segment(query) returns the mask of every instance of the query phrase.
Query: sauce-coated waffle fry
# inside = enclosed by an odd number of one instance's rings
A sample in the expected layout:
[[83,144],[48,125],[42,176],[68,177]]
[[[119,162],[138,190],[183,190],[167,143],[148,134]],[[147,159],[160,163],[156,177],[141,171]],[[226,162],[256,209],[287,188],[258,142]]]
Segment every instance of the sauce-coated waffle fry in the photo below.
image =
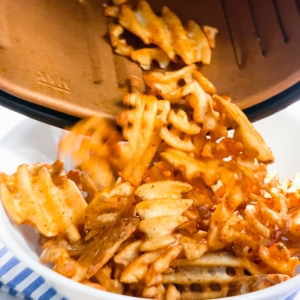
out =
[[[218,29],[208,26],[203,26],[203,29],[193,21],[189,20],[185,26],[182,23],[178,16],[165,6],[163,6],[160,17],[155,14],[148,3],[143,0],[139,0],[136,5],[129,3],[121,3],[114,6],[106,6],[103,14],[107,17],[114,18],[114,23],[109,24],[109,33],[112,46],[117,54],[124,56],[129,56],[133,60],[138,62],[143,69],[148,70],[151,68],[153,59],[157,62],[161,68],[165,69],[169,66],[171,61],[178,62],[178,58],[182,59],[185,65],[190,65],[199,61],[205,64],[210,64],[211,60],[211,48],[215,48],[215,39]],[[127,44],[126,40],[120,37],[123,33],[125,29],[132,33],[143,41],[147,45],[155,45],[159,48],[149,48],[135,49]]]
[[48,237],[60,235],[65,235],[73,242],[80,239],[79,226],[84,223],[84,213],[87,205],[85,200],[74,182],[68,178],[66,174],[62,174],[60,171],[55,173],[51,172],[51,166],[46,164],[24,165],[19,166],[16,173],[10,176],[2,174],[0,187],[1,197],[4,206],[16,223],[20,224],[25,223],[34,226],[38,232]]

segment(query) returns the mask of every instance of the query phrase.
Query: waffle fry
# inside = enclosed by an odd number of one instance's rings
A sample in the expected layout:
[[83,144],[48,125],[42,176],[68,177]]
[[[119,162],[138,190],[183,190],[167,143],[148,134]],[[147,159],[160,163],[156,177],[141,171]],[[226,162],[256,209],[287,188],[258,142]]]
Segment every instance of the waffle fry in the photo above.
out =
[[[144,201],[136,205],[137,212],[142,219],[139,225],[139,230],[145,233],[148,239],[142,243],[140,247],[140,251],[153,251],[164,248],[176,242],[176,237],[172,233],[174,229],[187,221],[186,217],[181,216],[183,212],[187,210],[192,204],[192,200],[175,198],[171,196],[171,198],[155,198],[155,193],[151,193],[150,191],[160,186],[166,182],[155,182],[157,183],[145,184],[141,197]],[[179,190],[179,196],[182,191],[182,185],[179,181],[177,184],[177,190]],[[149,201],[146,195],[152,194]],[[166,189],[170,191],[171,191],[172,186]],[[176,183],[174,181],[173,187]],[[174,195],[174,191],[172,191],[173,195]]]
[[144,289],[143,294],[142,292],[142,297],[156,299],[160,299],[158,300],[164,299],[166,290],[164,286],[161,284],[157,286],[155,286],[149,287]]
[[180,242],[183,246],[183,250],[186,257],[190,260],[196,259],[201,257],[204,253],[208,251],[208,246],[206,242],[206,240],[204,240],[200,242],[194,239],[189,237],[183,236],[180,241]]
[[[119,165],[119,154],[117,144],[119,142],[123,139],[121,135],[118,131],[116,125],[110,120],[102,117],[94,116],[92,118],[78,122],[72,130],[72,133],[63,135],[60,141],[58,151],[60,159],[66,157],[67,152],[71,155],[73,166],[81,165],[82,170],[86,170],[97,188],[103,187],[103,184],[108,184],[112,179],[116,181],[116,173],[111,166],[115,167]],[[97,174],[95,170],[100,162],[102,162],[101,166],[102,172]],[[108,160],[105,158],[110,154]],[[93,175],[98,175],[94,177]]]
[[215,48],[216,41],[215,40],[216,36],[218,32],[218,29],[208,26],[203,26],[203,30],[204,32],[207,37],[210,48]]
[[86,194],[85,198],[88,203],[92,200],[97,190],[97,188],[95,184],[88,174],[86,174],[82,172],[81,177],[82,188],[86,193]]
[[192,141],[192,139],[190,135],[186,134],[185,133],[183,138],[182,136],[182,132],[175,127],[173,127],[169,130],[166,126],[161,129],[160,135],[163,140],[170,146],[175,147],[180,150],[183,151],[188,152],[192,152],[196,151],[196,148]]
[[119,281],[111,278],[112,276],[112,268],[108,266],[105,266],[96,273],[95,276],[100,285],[104,287],[106,291],[107,291],[118,294],[123,294],[124,290],[123,284]]
[[193,72],[193,76],[195,80],[196,80],[206,93],[210,94],[211,95],[215,94],[217,92],[215,86],[204,76],[198,70],[194,70]]
[[179,291],[176,289],[175,285],[171,284],[170,284],[168,288],[166,296],[166,300],[179,300],[181,299],[181,295]]
[[200,216],[203,221],[207,220],[210,218],[210,214],[208,210],[213,207],[213,206],[217,200],[213,198],[213,191],[205,185],[204,181],[200,178],[197,178],[197,180],[191,180],[190,183],[192,184],[193,188],[191,191],[185,194],[185,197],[192,199],[197,207],[197,211],[198,211]]
[[150,44],[150,41],[148,36],[149,34],[142,24],[139,21],[136,15],[129,5],[125,4],[120,6],[120,12],[118,18],[121,25],[129,31],[131,32],[140,38],[146,44]]
[[181,88],[177,85],[182,78],[188,84],[192,79],[192,73],[195,69],[195,65],[191,65],[177,71],[163,73],[159,72],[151,72],[144,75],[144,79],[147,85],[155,92],[172,103],[178,103],[182,96],[181,93]]
[[147,272],[145,275],[144,279],[146,286],[147,287],[148,287],[162,283],[162,277],[163,279],[162,273],[168,269],[171,262],[179,255],[182,250],[182,245],[176,245],[171,247],[156,260],[152,263]]
[[103,13],[105,17],[108,17],[117,18],[119,14],[119,7],[115,5],[116,6],[112,6],[104,5],[104,13]]
[[[238,216],[232,215],[223,228],[222,238],[230,242],[237,241],[254,249],[258,249],[263,244],[267,245],[272,244],[276,241],[276,236],[281,234],[287,232],[288,228],[287,224],[288,220],[286,215],[287,211],[286,205],[284,200],[277,197],[277,195],[273,194],[273,198],[265,198],[254,194],[250,194],[251,200],[257,201],[256,205],[252,204],[247,205],[244,211],[244,218],[240,215]],[[266,201],[268,201],[268,208],[266,205]]]
[[255,157],[260,161],[268,163],[274,161],[274,157],[271,151],[262,138],[259,133],[255,130],[253,126],[241,110],[234,104],[227,101],[222,98],[216,95],[212,97],[222,108],[226,112],[226,116],[230,125],[235,129],[234,133],[234,137],[237,141],[241,142],[244,146],[244,153],[250,157]]
[[[118,123],[123,129],[123,135],[128,142],[129,143],[121,145],[121,156],[123,161],[127,162],[120,174],[123,179],[128,181],[135,185],[138,185],[146,168],[147,168],[152,159],[146,159],[147,154],[146,152],[150,146],[153,148],[151,152],[155,152],[160,141],[159,137],[157,137],[155,129],[156,122],[156,118],[158,114],[157,99],[152,96],[130,94],[124,97],[125,104],[135,107],[133,110],[123,112],[118,115]],[[144,160],[145,165],[145,169],[140,171],[135,174],[136,169],[142,167],[141,161]]]
[[187,65],[189,65],[195,62],[194,58],[194,54],[193,47],[194,49],[193,41],[188,36],[179,18],[172,12],[168,8],[164,6],[162,9],[162,17],[171,35],[172,40],[175,53],[179,55]]
[[172,264],[172,266],[176,267],[189,266],[194,267],[192,266],[207,267],[215,267],[224,266],[234,268],[240,268],[245,269],[249,272],[254,275],[259,274],[264,274],[264,269],[261,268],[256,264],[245,258],[239,258],[232,254],[227,252],[221,252],[217,253],[204,254],[201,258],[195,260],[183,259],[175,260]]
[[194,61],[197,62],[202,61],[204,65],[205,64],[210,64],[211,60],[211,49],[209,40],[202,30],[200,26],[198,25],[193,21],[189,20],[186,25],[185,28],[189,37],[194,41]]
[[[194,179],[192,178],[202,177],[207,186],[211,186],[220,179],[228,189],[228,196],[218,204],[214,213],[211,219],[208,241],[210,248],[221,248],[225,246],[224,243],[219,240],[219,235],[223,222],[227,221],[235,210],[245,199],[245,194],[244,190],[245,184],[243,181],[243,174],[234,164],[225,162],[221,160],[211,159],[213,160],[197,160],[189,156],[185,153],[181,151],[173,149],[168,149],[160,154],[162,158],[170,163],[177,168],[183,171],[183,172],[188,179]],[[236,183],[237,180],[239,184]]]
[[109,29],[109,34],[112,46],[117,54],[130,57],[132,53],[133,51],[134,53],[134,48],[128,45],[125,39],[120,39],[120,37],[124,32],[124,30],[122,26],[117,24],[111,23],[110,22]]
[[170,165],[165,162],[161,161],[157,162],[156,162],[148,169],[143,177],[143,181],[146,183],[154,182],[158,181],[167,180],[176,180],[174,172],[176,171]]
[[114,258],[114,261],[118,264],[120,264],[126,267],[127,266],[139,257],[139,249],[142,242],[142,240],[138,240],[133,242],[120,251]]
[[176,181],[165,181],[163,182],[159,182],[144,184],[139,186],[135,191],[135,195],[139,197],[140,199],[144,200],[148,199],[149,200],[161,198],[177,199],[182,197],[182,194],[184,194],[192,190],[192,186],[188,183]]
[[258,206],[260,214],[266,218],[269,222],[273,224],[277,227],[281,229],[282,231],[286,231],[288,227],[287,220],[286,216],[287,212],[286,200],[285,200],[284,196],[280,195],[275,191],[270,191],[272,197],[270,198],[263,198],[259,196],[252,194],[250,195],[252,200],[253,199],[254,199],[258,201]]
[[83,222],[84,211],[87,205],[85,200],[74,182],[67,178],[66,175],[60,177],[60,185],[55,185],[54,180],[55,174],[51,174],[49,171],[50,166],[46,164],[37,164],[33,165],[21,165],[18,169],[16,173],[10,176],[2,175],[0,190],[2,201],[6,209],[17,224],[31,224],[42,234],[49,237],[61,234],[66,234],[72,242],[80,239],[78,228]]
[[206,132],[210,131],[214,131],[217,135],[218,138],[223,137],[227,135],[227,130],[222,121],[223,121],[221,117],[219,112],[215,111],[213,107],[213,101],[211,97],[207,94],[204,91],[201,87],[196,81],[192,81],[186,85],[182,88],[182,96],[188,96],[187,99],[191,107],[193,108],[194,112],[193,118],[195,122],[202,125],[202,130]]
[[126,267],[123,271],[121,275],[120,281],[124,283],[138,283],[145,275],[147,271],[150,264],[160,257],[160,256],[163,252],[163,250],[157,250],[155,251],[146,253],[141,255],[136,259],[128,265]]
[[54,241],[51,240],[43,245],[43,251],[40,258],[41,262],[46,263],[54,263],[53,269],[57,272],[63,275],[76,281],[80,281],[84,280],[86,272],[74,259],[70,257],[70,255],[66,249],[56,244]]
[[140,249],[143,251],[153,251],[164,248],[176,242],[176,237],[172,234],[173,230],[189,220],[183,216],[172,216],[167,215],[165,216],[161,216],[153,218],[142,220],[139,226],[139,230],[145,233],[147,237],[147,240],[141,244]]
[[168,115],[168,121],[175,127],[185,133],[193,135],[196,134],[200,133],[201,129],[196,123],[192,121],[188,121],[188,119],[187,115],[183,110],[179,109],[176,114],[174,110],[171,110]]
[[85,252],[79,257],[78,262],[86,271],[86,277],[89,278],[95,275],[108,261],[113,256],[120,246],[122,242],[129,238],[136,229],[139,222],[139,218],[120,218],[112,225],[99,232],[89,244]]
[[155,201],[151,200],[146,200],[137,204],[136,207],[138,213],[140,217],[144,219],[153,218],[160,216],[163,214],[172,215],[176,215],[181,214],[189,208],[190,208],[193,202],[192,200],[188,199],[177,199],[173,201],[169,199],[155,199]]
[[95,228],[107,225],[113,224],[123,215],[125,211],[128,212],[130,211],[130,205],[132,204],[132,200],[130,197],[133,193],[133,187],[128,183],[121,183],[115,185],[113,189],[107,188],[102,189],[101,192],[96,193],[93,199],[90,203],[86,209],[85,214],[85,228],[89,230]]
[[[164,51],[170,59],[173,60],[175,56],[175,53],[173,48],[171,39],[166,27],[160,18],[156,16],[147,2],[142,0],[138,4],[137,10],[135,13],[136,16],[138,14],[141,19],[143,24],[144,32],[146,32],[149,39],[148,41],[141,37],[142,40],[147,44],[151,43],[156,45]],[[122,22],[122,20],[119,21]]]
[[[188,121],[187,114],[182,110],[180,108],[176,114],[172,109],[168,116],[168,120],[170,124],[161,128],[160,136],[168,145],[176,148],[183,151],[188,152],[192,152],[196,151],[196,146],[193,144],[191,135],[194,135],[200,132],[200,127],[196,123],[192,121]],[[171,123],[172,127],[171,129],[168,129]]]
[[169,66],[171,60],[168,56],[162,49],[158,48],[142,48],[144,49],[139,49],[132,52],[131,53],[131,58],[133,61],[137,61],[140,65],[142,69],[146,70],[150,70],[153,61],[157,62],[160,68],[165,69]]
[[[144,0],[140,0],[135,7],[129,4],[117,4],[114,6],[106,6],[103,14],[107,17],[112,17],[118,20],[119,24],[114,24],[110,25],[109,29],[112,45],[118,55],[129,56],[131,52],[131,58],[139,63],[143,69],[149,70],[153,60],[156,60],[161,68],[165,68],[169,65],[170,61],[177,61],[177,57],[181,57],[184,63],[188,65],[198,62],[202,62],[205,64],[210,64],[211,58],[211,47],[215,48],[215,37],[218,31],[216,28],[205,26],[202,31],[201,27],[194,22],[189,20],[184,27],[177,15],[164,6],[160,18],[155,14],[148,3]],[[133,48],[127,45],[127,43],[124,39],[120,39],[120,35],[123,33],[123,28],[131,32],[142,40],[146,45],[153,44],[159,47],[154,48],[137,49],[133,52]]]
[[[186,103],[183,99],[185,96],[194,110],[194,121],[202,125],[212,123],[212,127],[220,118],[219,113],[215,111],[213,106],[214,102],[208,94],[212,94],[215,93],[215,88],[211,82],[195,69],[195,65],[190,65],[178,71],[162,73],[158,72],[151,72],[145,75],[144,77],[146,84],[150,86],[154,92],[155,92],[172,103]],[[205,120],[203,123],[203,115],[210,114],[207,118],[211,118],[211,121]],[[218,131],[225,132],[226,128],[220,126],[215,130]],[[179,86],[181,79],[186,83],[183,87]]]
[[282,274],[286,274],[292,276],[296,275],[295,274],[295,269],[296,267],[299,263],[299,259],[296,257],[292,257],[290,256],[290,252],[288,250],[282,243],[277,243],[279,244],[274,244],[268,248],[264,246],[260,247],[258,255],[262,260],[264,262],[275,270]]
[[[187,259],[181,260],[175,260],[170,264],[177,269],[174,273],[164,275],[163,282],[168,283],[174,283],[189,286],[190,291],[186,291],[182,293],[182,298],[187,299],[187,297],[197,297],[201,299],[211,299],[242,294],[245,291],[249,292],[270,286],[283,281],[289,278],[288,276],[275,274],[265,275],[264,270],[259,268],[253,263],[245,259],[240,259],[228,253],[215,253],[213,254],[204,254],[200,259],[192,260]],[[251,272],[247,275],[245,275],[245,269]]]
[[[220,298],[228,296],[234,296],[252,292],[260,290],[274,285],[282,282],[288,279],[288,276],[284,275],[271,274],[269,275],[263,275],[245,276],[238,279],[240,280],[232,280],[229,290],[226,285],[223,287],[218,284],[212,284],[209,286],[198,284],[191,284],[192,288],[186,288],[181,294],[181,299],[213,299]],[[216,279],[218,275],[222,276],[219,271],[215,277]],[[183,281],[177,280],[181,282]]]

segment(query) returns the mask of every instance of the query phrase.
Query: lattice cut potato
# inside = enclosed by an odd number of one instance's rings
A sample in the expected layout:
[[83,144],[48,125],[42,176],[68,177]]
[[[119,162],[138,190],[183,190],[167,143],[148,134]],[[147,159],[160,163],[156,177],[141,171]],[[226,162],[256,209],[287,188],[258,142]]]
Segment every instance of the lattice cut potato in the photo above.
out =
[[74,182],[67,177],[63,170],[63,164],[59,161],[52,165],[44,163],[40,163],[29,165],[26,164],[19,166],[17,172],[10,176],[1,173],[1,180],[0,191],[3,204],[5,208],[17,224],[29,224],[34,226],[38,232],[48,237],[60,235],[66,235],[72,242],[80,239],[78,228],[84,221],[84,214],[87,204],[80,191]]
[[[122,3],[111,6],[105,6],[104,16],[116,19],[109,26],[109,33],[112,46],[116,53],[125,56],[129,56],[140,64],[143,69],[147,70],[151,68],[153,60],[157,61],[160,67],[164,69],[168,67],[171,61],[178,62],[179,58],[185,65],[190,65],[197,62],[201,62],[204,64],[210,64],[212,52],[211,49],[215,47],[215,39],[218,29],[208,26],[203,26],[203,28],[194,22],[190,20],[184,25],[176,14],[167,7],[163,5],[160,17],[155,14],[147,1],[141,0],[135,6],[130,3]],[[121,33],[122,35],[125,29],[132,33],[143,41],[147,45],[155,45],[159,48],[152,48],[134,49],[128,45],[125,39],[121,38]]]

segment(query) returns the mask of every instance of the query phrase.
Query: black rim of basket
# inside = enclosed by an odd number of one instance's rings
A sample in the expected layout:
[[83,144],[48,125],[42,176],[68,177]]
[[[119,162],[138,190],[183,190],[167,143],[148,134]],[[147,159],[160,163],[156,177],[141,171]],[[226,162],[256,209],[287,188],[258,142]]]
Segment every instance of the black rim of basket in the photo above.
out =
[[[61,128],[64,128],[72,125],[77,122],[79,118],[38,105],[19,98],[0,90],[0,105],[31,118],[44,123]],[[243,110],[252,123],[253,122],[273,114],[287,107],[300,99],[300,81],[291,87],[273,97],[268,99],[263,102]]]

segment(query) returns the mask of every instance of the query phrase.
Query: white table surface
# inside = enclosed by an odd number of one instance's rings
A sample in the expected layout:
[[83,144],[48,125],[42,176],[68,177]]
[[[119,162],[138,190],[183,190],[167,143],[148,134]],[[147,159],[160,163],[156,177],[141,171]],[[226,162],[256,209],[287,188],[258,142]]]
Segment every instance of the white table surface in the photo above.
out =
[[[22,120],[26,118],[26,117],[20,114],[14,112],[5,108],[0,106],[0,139],[12,128]],[[300,101],[299,101],[287,108],[289,111],[296,115],[300,118]],[[10,296],[0,291],[0,299],[3,300],[16,300],[21,298],[19,298]],[[293,299],[296,300],[300,300],[300,293]]]

